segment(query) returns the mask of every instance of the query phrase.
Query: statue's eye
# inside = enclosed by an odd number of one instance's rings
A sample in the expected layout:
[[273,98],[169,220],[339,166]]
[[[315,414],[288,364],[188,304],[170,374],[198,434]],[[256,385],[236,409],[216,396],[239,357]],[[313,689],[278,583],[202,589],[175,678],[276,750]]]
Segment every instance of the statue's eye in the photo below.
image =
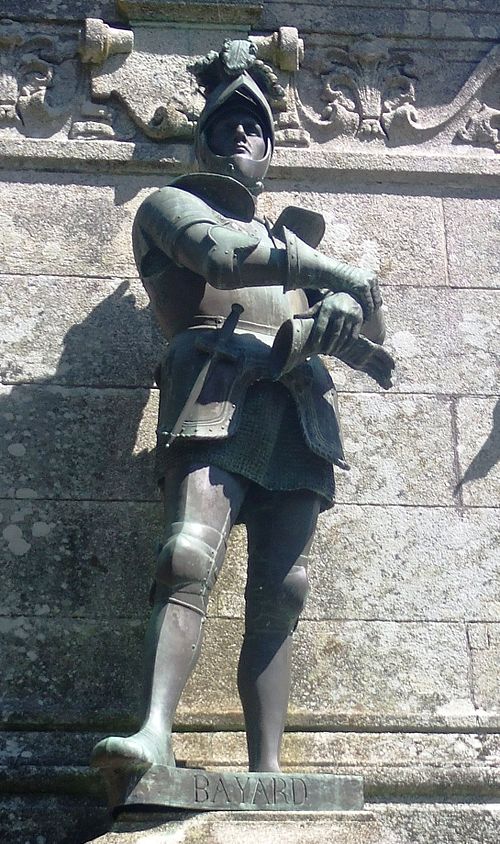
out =
[[255,135],[260,135],[261,133],[260,125],[252,121],[250,121],[245,124],[244,125],[245,132],[248,134]]

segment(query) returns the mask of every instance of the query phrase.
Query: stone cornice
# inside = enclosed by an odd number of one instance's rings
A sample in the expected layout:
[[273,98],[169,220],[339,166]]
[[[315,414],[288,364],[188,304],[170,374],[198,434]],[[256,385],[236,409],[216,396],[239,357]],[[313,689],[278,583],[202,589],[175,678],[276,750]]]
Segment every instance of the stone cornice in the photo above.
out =
[[[365,184],[383,181],[387,183],[416,184],[423,190],[437,185],[474,188],[489,185],[496,188],[500,186],[500,158],[493,153],[476,155],[470,149],[469,154],[451,156],[441,155],[423,155],[417,151],[407,152],[387,151],[383,152],[365,151],[360,152],[310,149],[304,155],[304,150],[277,148],[269,174],[269,179],[318,177],[339,180],[362,180]],[[166,181],[175,174],[196,170],[191,147],[185,144],[171,144],[158,148],[146,143],[140,144],[98,140],[57,141],[36,139],[32,140],[0,140],[0,170],[40,170],[56,172],[125,173],[165,174]]]

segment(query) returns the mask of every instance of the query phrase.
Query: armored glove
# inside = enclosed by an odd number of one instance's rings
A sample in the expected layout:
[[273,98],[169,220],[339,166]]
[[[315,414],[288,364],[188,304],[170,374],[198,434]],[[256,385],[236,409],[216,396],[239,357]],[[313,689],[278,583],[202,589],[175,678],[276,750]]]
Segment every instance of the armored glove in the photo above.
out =
[[392,386],[391,376],[395,365],[393,358],[379,343],[375,343],[360,334],[363,326],[363,313],[361,307],[348,293],[329,294],[306,312],[286,321],[278,331],[271,352],[270,364],[273,377],[278,378],[288,372],[314,354],[334,355],[352,368],[365,372],[386,390]]
[[307,342],[307,353],[314,354],[337,355],[341,353],[344,348],[359,336],[363,320],[363,310],[356,300],[350,295],[346,293],[329,293],[304,313],[295,315],[295,319],[312,319],[313,323]]
[[383,302],[375,273],[371,270],[363,269],[329,257],[311,248],[285,227],[283,232],[286,244],[287,262],[287,279],[284,285],[285,290],[299,289],[325,289],[335,292],[348,293],[361,307],[364,320],[368,320]]

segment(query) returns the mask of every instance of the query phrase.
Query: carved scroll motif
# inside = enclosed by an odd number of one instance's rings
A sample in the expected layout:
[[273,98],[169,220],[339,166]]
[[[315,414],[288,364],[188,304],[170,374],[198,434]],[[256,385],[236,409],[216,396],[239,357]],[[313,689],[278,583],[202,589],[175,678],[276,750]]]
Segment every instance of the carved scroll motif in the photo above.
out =
[[492,146],[496,152],[500,152],[500,110],[494,109],[482,104],[477,112],[469,118],[464,129],[459,130],[457,134],[458,139],[466,143],[482,146]]
[[[415,70],[415,55],[392,47],[385,40],[367,34],[347,48],[335,48],[329,51],[329,60],[318,74],[322,88],[320,96],[327,104],[320,115],[302,100],[297,85],[294,86],[293,95],[300,123],[317,143],[332,143],[338,138],[350,139],[354,142],[376,141],[390,147],[423,144],[438,139],[441,145],[459,142],[491,147],[499,152],[498,117],[499,111],[481,101],[481,92],[500,70],[500,46],[496,46],[477,66],[467,81],[449,104],[423,110],[417,107],[417,87],[420,80]],[[500,105],[500,90],[497,97]]]
[[[201,85],[208,84],[223,68],[226,73],[238,74],[247,69],[266,90],[271,106],[277,114],[277,142],[295,145],[307,143],[308,134],[300,125],[293,96],[290,95],[289,76],[298,69],[304,46],[295,28],[285,27],[268,37],[251,37],[247,40],[227,41],[220,53],[212,51],[205,57],[194,57],[187,61],[182,58],[182,44],[179,30],[172,30],[158,41],[158,50],[152,40],[156,36],[145,27],[138,27],[134,35],[134,49],[123,33],[116,31],[97,19],[86,21],[81,50],[82,60],[92,63],[91,74],[92,101],[102,103],[117,101],[124,107],[129,117],[145,136],[154,140],[191,140],[196,120],[203,106],[203,100],[196,87],[195,76]],[[271,60],[272,64],[265,62],[264,58]],[[283,87],[278,74],[285,83]]]
[[76,59],[76,39],[71,40],[43,34],[35,34],[20,23],[4,18],[0,23],[0,130],[15,130],[21,134],[33,137],[46,137],[57,133],[69,119],[72,106],[72,97],[76,89],[77,80]]
[[[489,109],[480,115],[481,107],[488,109],[481,102],[482,88],[500,72],[500,45],[496,45],[481,61],[455,97],[448,105],[434,109],[430,115],[420,119],[417,109],[410,105],[404,105],[393,112],[388,133],[393,144],[420,143],[437,136],[444,142],[462,141],[491,146],[493,128],[491,121],[495,115],[495,109]],[[497,96],[500,102],[500,90],[497,84]],[[489,121],[491,129],[486,133],[486,125]],[[479,130],[482,121],[484,130]]]

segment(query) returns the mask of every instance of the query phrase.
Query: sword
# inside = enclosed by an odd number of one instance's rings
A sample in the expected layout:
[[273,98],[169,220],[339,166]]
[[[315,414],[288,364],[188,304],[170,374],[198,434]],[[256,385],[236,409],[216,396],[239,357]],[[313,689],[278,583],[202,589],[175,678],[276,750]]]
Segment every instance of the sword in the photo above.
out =
[[229,314],[220,329],[217,330],[217,337],[215,343],[209,345],[199,341],[196,346],[207,352],[210,356],[200,371],[192,387],[188,397],[165,443],[167,449],[181,432],[185,423],[189,418],[201,394],[211,372],[216,363],[222,358],[235,359],[234,354],[228,350],[228,342],[234,333],[240,316],[244,309],[240,304],[234,303]]

